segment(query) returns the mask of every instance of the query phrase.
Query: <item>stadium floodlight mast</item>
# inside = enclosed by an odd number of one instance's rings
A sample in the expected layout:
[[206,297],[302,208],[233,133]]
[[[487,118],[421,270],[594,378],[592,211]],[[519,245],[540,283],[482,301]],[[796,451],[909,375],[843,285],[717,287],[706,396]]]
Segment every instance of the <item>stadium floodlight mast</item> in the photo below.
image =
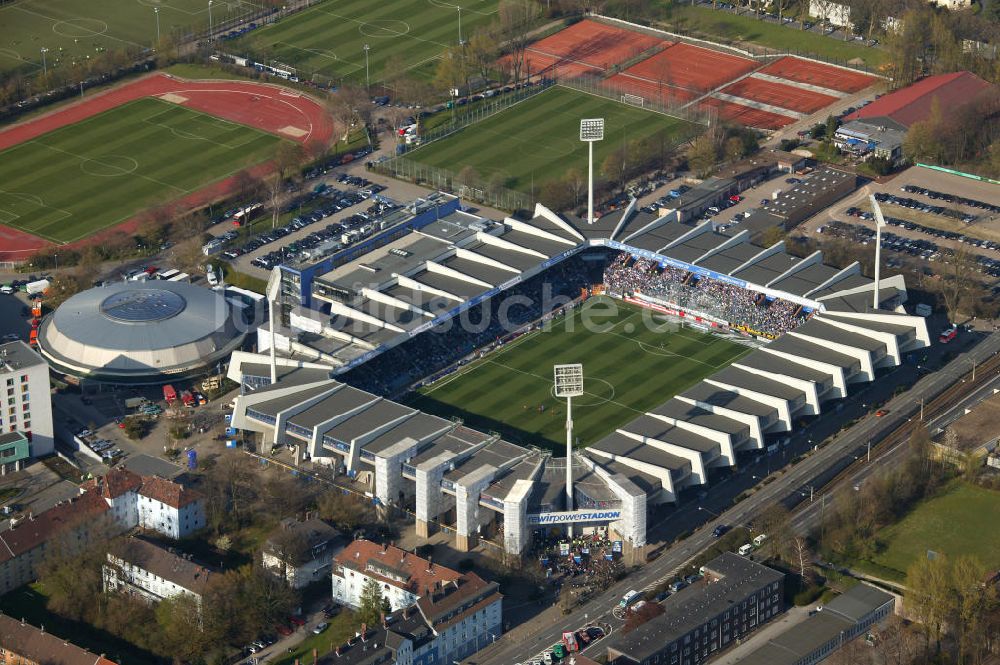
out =
[[456,7],[458,11],[458,43],[461,47],[464,43],[462,38],[461,19],[461,12],[462,8],[459,4]]
[[209,41],[212,41],[213,25],[212,14],[212,10],[213,0],[208,0],[209,27]]
[[[570,364],[554,365],[554,393],[557,398],[566,397],[566,511],[574,510],[572,464],[573,423],[572,416],[572,397],[583,396],[583,364]],[[571,538],[573,534],[572,523],[568,523],[568,534]]]
[[588,215],[587,220],[588,224],[593,224],[594,220],[593,201],[593,143],[604,139],[604,126],[605,122],[603,118],[597,118],[595,119],[581,119],[580,124],[580,140],[588,143]]
[[46,58],[45,54],[49,51],[46,47],[41,47],[40,51],[42,60],[43,68],[43,76],[47,76],[47,69]]
[[876,223],[875,267],[874,272],[874,280],[873,310],[879,310],[880,263],[881,237],[882,228],[886,223],[879,204],[874,195],[869,196]]
[[365,43],[363,47],[365,55],[366,82],[366,89],[370,90],[369,71],[369,44]]
[[156,35],[157,47],[160,42],[160,34],[159,11],[159,7],[154,7],[155,20],[156,26]]
[[276,335],[277,319],[275,311],[275,305],[280,293],[281,271],[279,267],[275,266],[272,270],[267,283],[266,292],[266,297],[268,304],[269,311],[268,311],[270,327],[270,370],[271,386],[277,383],[276,361]]

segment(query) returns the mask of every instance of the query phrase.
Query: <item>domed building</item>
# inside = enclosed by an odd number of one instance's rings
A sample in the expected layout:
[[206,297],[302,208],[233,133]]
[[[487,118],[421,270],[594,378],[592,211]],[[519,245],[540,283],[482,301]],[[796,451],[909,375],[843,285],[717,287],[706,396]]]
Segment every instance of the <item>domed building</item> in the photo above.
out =
[[226,358],[241,345],[246,333],[235,324],[228,302],[220,293],[183,282],[151,281],[115,283],[85,291],[70,298],[41,323],[38,340],[40,352],[56,370],[81,378],[114,383],[153,384],[194,375]]

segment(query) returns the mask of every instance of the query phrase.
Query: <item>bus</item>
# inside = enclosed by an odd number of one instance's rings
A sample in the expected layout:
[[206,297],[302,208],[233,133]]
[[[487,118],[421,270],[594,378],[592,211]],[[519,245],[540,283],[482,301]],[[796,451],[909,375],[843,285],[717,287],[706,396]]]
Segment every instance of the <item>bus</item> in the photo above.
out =
[[631,590],[625,594],[619,604],[620,608],[626,608],[634,602],[640,598],[640,593],[635,590]]

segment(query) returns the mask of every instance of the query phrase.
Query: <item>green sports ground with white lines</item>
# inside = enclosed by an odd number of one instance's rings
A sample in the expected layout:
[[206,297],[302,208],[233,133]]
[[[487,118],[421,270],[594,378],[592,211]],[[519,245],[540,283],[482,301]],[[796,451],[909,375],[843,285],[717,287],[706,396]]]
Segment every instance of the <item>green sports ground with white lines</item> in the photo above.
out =
[[229,50],[271,64],[278,62],[296,67],[300,77],[321,76],[334,81],[349,80],[363,84],[366,76],[366,58],[364,46],[368,45],[368,75],[372,84],[382,79],[386,64],[394,60],[407,69],[419,67],[439,57],[444,50],[459,43],[459,16],[463,39],[468,39],[476,28],[493,21],[498,9],[499,0],[326,0],[270,26],[264,27],[230,43]]
[[156,99],[145,97],[0,152],[0,222],[54,242],[71,242],[126,220],[146,207],[184,196],[245,167],[268,159],[282,139],[270,134]]
[[552,396],[552,365],[567,363],[584,363],[586,396],[573,399],[574,430],[580,446],[586,446],[746,354],[750,349],[713,335],[667,322],[663,316],[599,295],[569,316],[556,321],[550,329],[527,334],[431,385],[423,387],[409,400],[412,406],[443,417],[459,416],[472,428],[497,431],[512,442],[559,449],[565,445],[565,402]]

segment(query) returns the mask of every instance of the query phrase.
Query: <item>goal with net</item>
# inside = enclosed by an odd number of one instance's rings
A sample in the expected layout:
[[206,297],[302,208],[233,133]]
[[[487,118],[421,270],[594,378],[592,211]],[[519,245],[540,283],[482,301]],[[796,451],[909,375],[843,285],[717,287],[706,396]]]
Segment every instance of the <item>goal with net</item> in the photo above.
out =
[[640,107],[644,107],[644,103],[645,99],[641,96],[630,94],[621,94],[621,101],[623,104],[627,104]]

